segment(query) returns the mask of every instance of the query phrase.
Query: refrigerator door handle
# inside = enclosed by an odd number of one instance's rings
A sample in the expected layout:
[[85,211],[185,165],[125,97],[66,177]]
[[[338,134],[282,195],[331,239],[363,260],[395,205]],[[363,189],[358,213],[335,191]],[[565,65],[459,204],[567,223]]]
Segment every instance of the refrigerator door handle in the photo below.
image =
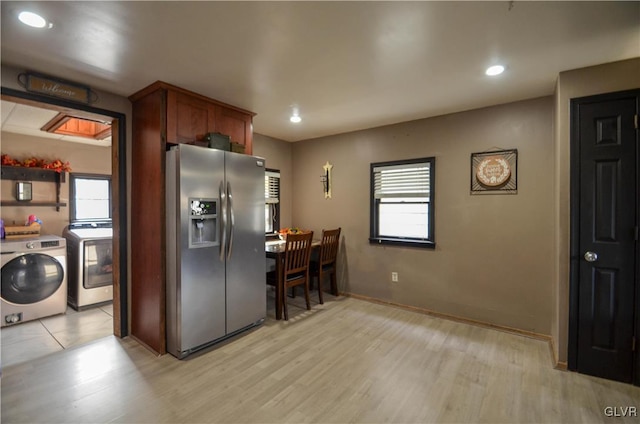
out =
[[227,255],[227,259],[230,259],[232,253],[234,236],[235,228],[235,220],[233,204],[233,199],[231,187],[230,183],[228,181],[227,186],[227,196],[229,209],[230,219],[230,225],[229,242]]
[[225,258],[226,246],[226,238],[227,216],[227,203],[226,194],[224,190],[224,185],[223,181],[220,182],[219,191],[220,205],[221,217],[220,230],[222,241],[221,239],[219,255],[220,260],[224,262]]

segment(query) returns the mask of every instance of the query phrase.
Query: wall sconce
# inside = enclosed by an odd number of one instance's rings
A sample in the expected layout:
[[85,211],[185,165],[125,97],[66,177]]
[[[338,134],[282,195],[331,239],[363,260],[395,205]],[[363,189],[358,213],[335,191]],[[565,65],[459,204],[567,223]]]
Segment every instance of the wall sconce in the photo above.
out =
[[322,174],[320,178],[320,179],[323,185],[323,190],[325,195],[325,199],[330,198],[331,198],[331,173],[333,166],[328,162],[323,166],[324,172],[323,176]]

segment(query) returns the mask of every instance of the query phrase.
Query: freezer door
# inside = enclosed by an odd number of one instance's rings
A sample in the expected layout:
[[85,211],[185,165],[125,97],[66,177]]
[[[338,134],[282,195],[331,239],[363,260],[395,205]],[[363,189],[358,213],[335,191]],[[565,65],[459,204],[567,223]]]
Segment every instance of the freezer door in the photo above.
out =
[[264,213],[264,178],[265,172],[264,159],[241,154],[225,152],[225,164],[229,203],[229,220],[230,230],[228,239],[226,272],[227,278],[227,334],[231,333],[263,320],[266,315],[266,298],[265,279],[266,265],[264,247],[265,240]]
[[[171,354],[182,357],[191,350],[225,336],[226,332],[225,305],[225,260],[220,255],[220,244],[190,240],[197,234],[191,226],[198,225],[198,221],[193,218],[193,201],[199,199],[216,204],[215,211],[208,211],[207,216],[215,213],[218,218],[221,205],[219,187],[224,186],[224,152],[200,147],[182,144],[178,150],[167,152],[167,272],[167,345]],[[223,223],[217,218],[217,233],[221,232]]]

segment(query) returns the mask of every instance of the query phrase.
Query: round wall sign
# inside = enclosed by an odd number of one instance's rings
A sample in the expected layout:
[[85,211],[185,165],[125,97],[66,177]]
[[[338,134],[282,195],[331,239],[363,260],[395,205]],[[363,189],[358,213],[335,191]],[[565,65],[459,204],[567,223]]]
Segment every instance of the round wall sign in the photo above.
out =
[[478,165],[476,174],[479,182],[485,186],[496,187],[501,185],[507,182],[511,175],[511,171],[509,163],[505,158],[498,156],[491,156],[483,159]]

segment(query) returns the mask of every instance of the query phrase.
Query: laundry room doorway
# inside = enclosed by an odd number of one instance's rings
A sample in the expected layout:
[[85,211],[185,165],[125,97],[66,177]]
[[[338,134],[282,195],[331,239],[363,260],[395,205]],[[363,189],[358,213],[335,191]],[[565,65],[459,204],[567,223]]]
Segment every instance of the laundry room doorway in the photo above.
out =
[[[110,162],[110,175],[105,168],[99,173],[110,179],[110,189],[109,210],[112,229],[112,239],[110,255],[111,261],[107,268],[113,277],[113,292],[112,311],[113,323],[112,334],[118,337],[128,336],[127,236],[126,155],[126,117],[124,113],[108,110],[33,93],[2,87],[1,96],[3,107],[2,118],[5,122],[5,105],[45,109],[55,112],[60,119],[75,118],[107,124],[110,128],[109,133],[97,136],[93,147],[86,144],[75,144],[75,149],[80,150],[102,145],[102,150],[96,149],[100,153],[90,154],[92,160]],[[46,152],[45,146],[41,152],[34,152],[33,156],[55,157],[57,152]],[[69,195],[69,202],[59,214],[63,214],[68,223],[71,199]],[[50,228],[52,233],[61,236],[64,229],[52,224]],[[102,141],[109,138],[110,142],[108,149]],[[88,167],[92,169],[91,165],[85,164],[76,168]],[[71,314],[77,312],[69,306],[68,310]],[[68,185],[71,178],[67,172],[66,179]],[[50,212],[54,208],[39,208]],[[63,215],[59,215],[54,221],[60,221]],[[75,164],[71,163],[72,171]]]

